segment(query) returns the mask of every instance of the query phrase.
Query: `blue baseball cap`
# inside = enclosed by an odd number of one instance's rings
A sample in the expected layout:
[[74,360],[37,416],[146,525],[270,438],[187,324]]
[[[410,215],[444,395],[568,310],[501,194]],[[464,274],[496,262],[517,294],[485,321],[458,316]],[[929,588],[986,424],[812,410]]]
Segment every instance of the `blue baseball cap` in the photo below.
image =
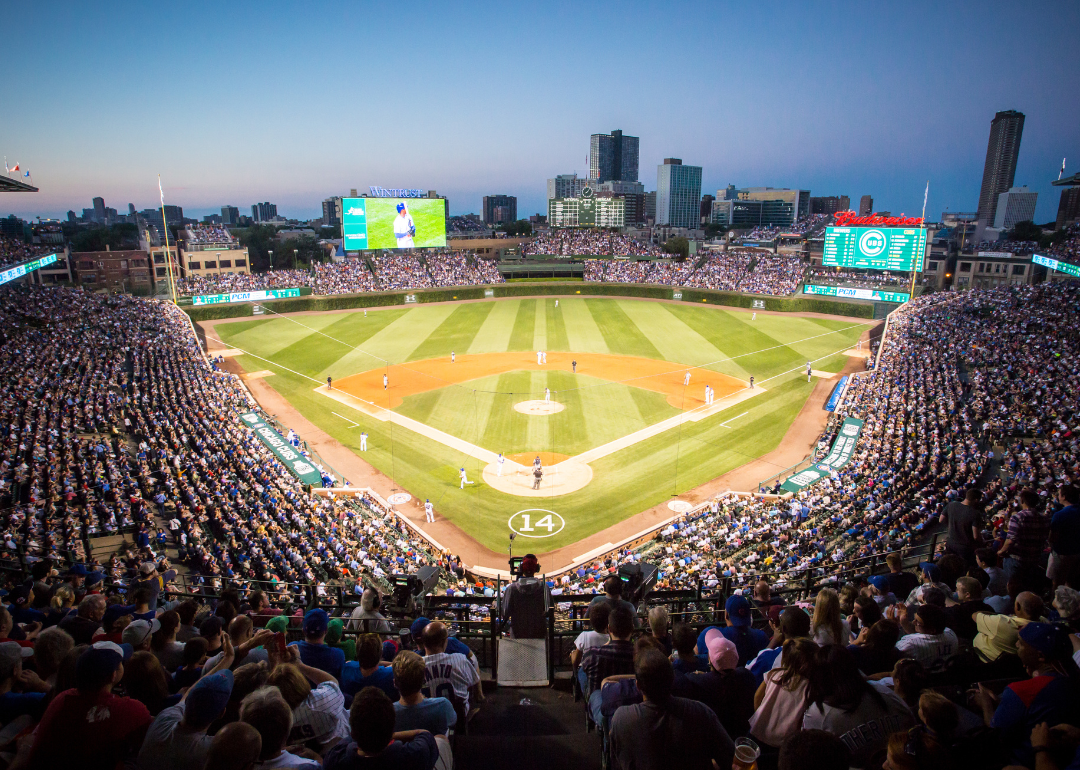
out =
[[67,574],[82,577],[86,577],[88,574],[87,568],[81,563],[77,563],[72,565],[69,569]]
[[732,625],[738,627],[751,625],[751,608],[749,602],[744,596],[738,595],[734,595],[729,598],[725,605],[725,612]]
[[425,617],[419,617],[414,620],[410,627],[410,632],[414,638],[419,638],[425,628],[431,621]]
[[941,571],[939,566],[931,562],[920,562],[919,566],[920,570],[928,574],[931,580],[936,583],[941,582]]
[[883,593],[887,593],[889,589],[888,579],[884,575],[870,576],[869,583]]
[[194,725],[209,725],[224,712],[232,692],[234,679],[232,671],[227,669],[208,676],[204,676],[193,685],[187,694],[185,701],[185,720]]
[[396,207],[396,209],[399,213],[405,209],[405,205],[404,204],[399,202]]
[[323,635],[328,631],[329,617],[326,611],[316,608],[309,611],[305,614],[302,627],[305,635],[312,636],[318,636]]
[[1068,631],[1058,624],[1033,622],[1024,625],[1019,632],[1019,638],[1049,659],[1053,660],[1062,659],[1071,655],[1072,649]]

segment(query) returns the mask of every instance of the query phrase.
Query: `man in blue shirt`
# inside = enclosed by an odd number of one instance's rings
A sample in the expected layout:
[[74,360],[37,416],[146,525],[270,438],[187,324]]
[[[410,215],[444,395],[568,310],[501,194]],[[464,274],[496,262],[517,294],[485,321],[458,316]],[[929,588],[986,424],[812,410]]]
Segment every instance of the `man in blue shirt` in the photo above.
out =
[[398,692],[394,685],[394,676],[390,666],[380,666],[382,655],[382,643],[380,637],[373,633],[365,633],[360,636],[356,644],[357,661],[346,662],[343,667],[340,679],[340,688],[349,699],[365,687],[372,686],[379,688],[392,700],[398,700]]
[[417,654],[410,651],[403,651],[395,657],[393,665],[393,680],[401,698],[394,704],[396,716],[395,731],[423,729],[430,731],[434,735],[446,735],[450,727],[456,725],[457,715],[450,701],[442,697],[427,698],[422,691],[425,682],[426,668],[423,658]]
[[325,671],[340,680],[345,662],[345,656],[343,650],[326,645],[324,639],[328,629],[329,617],[325,610],[315,608],[305,614],[302,628],[305,640],[289,645],[298,647],[301,660],[305,665]]
[[1058,490],[1057,501],[1063,506],[1051,517],[1049,542],[1052,547],[1046,575],[1053,581],[1055,589],[1060,585],[1065,583],[1069,573],[1080,560],[1080,504],[1080,488],[1066,484]]
[[[719,629],[724,636],[734,643],[739,654],[739,665],[744,666],[769,644],[769,636],[763,631],[751,628],[752,619],[750,602],[743,596],[735,595],[728,598],[725,607],[726,627]],[[711,626],[703,630],[698,637],[697,649],[699,654],[708,655],[705,636]]]

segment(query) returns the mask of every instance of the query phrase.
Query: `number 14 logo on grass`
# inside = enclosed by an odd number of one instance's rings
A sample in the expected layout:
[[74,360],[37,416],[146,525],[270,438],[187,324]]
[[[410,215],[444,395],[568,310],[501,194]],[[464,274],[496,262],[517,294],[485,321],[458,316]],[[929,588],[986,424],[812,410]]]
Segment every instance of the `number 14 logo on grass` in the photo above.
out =
[[[551,537],[561,531],[565,525],[565,520],[557,513],[544,509],[524,509],[511,516],[508,523],[510,529],[517,534],[524,537],[539,538]],[[542,516],[538,518],[538,514],[547,514]]]

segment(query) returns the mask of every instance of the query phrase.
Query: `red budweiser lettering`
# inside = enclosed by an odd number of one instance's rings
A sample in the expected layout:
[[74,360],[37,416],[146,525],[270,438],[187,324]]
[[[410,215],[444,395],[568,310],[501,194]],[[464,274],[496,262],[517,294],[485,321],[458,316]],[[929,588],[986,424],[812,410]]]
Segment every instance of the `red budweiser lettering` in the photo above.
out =
[[835,216],[835,227],[864,226],[887,226],[898,227],[919,226],[923,225],[923,218],[909,217],[887,217],[876,214],[872,214],[868,216],[861,216],[856,212],[852,211],[838,212]]

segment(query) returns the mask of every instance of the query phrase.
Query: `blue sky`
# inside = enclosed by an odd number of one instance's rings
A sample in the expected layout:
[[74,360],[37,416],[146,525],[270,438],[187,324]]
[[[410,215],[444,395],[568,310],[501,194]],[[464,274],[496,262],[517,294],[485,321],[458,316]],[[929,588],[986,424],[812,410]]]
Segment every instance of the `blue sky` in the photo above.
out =
[[1074,55],[1080,10],[1078,2],[748,3],[740,2],[407,3],[333,2],[183,3],[18,3],[5,8],[0,70],[6,74],[0,152],[32,173],[41,193],[0,197],[0,214],[56,216],[90,206],[95,194],[120,211],[157,205],[156,174],[162,174],[167,200],[193,215],[270,199],[285,216],[318,216],[322,198],[370,186],[432,188],[449,196],[452,214],[479,211],[483,194],[517,194],[519,217],[546,210],[546,179],[559,173],[585,173],[589,134],[618,128],[641,139],[641,182],[655,190],[656,165],[669,155],[703,167],[703,193],[728,185],[808,188],[816,195],[871,193],[877,209],[917,215],[927,178],[931,183],[928,215],[976,209],[990,120],[996,110],[1018,109],[1027,115],[1016,180],[1039,191],[1038,222],[1054,219],[1059,193],[1050,184],[1067,155],[1067,175],[1080,169],[1080,60]]

